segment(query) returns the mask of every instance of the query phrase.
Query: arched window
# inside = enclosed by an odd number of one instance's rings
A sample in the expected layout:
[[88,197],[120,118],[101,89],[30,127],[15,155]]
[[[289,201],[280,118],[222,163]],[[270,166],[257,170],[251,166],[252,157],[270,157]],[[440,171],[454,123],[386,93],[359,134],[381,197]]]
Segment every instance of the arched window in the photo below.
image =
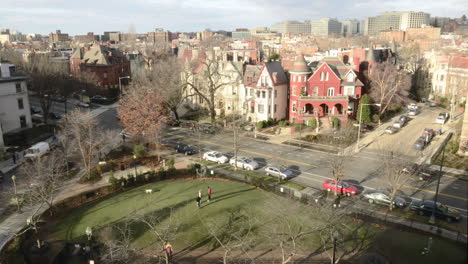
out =
[[330,96],[334,96],[334,89],[335,88],[332,87],[328,88],[328,92],[327,95]]

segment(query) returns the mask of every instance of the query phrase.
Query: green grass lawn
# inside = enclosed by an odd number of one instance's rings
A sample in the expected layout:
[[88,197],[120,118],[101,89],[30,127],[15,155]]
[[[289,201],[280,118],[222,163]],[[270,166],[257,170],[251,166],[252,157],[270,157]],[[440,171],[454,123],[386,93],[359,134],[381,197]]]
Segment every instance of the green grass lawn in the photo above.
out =
[[[77,209],[62,219],[54,229],[52,235],[58,239],[71,240],[83,240],[85,227],[89,226],[96,230],[109,224],[121,222],[127,215],[131,215],[138,211],[146,213],[170,207],[175,208],[181,219],[184,219],[183,227],[178,236],[182,239],[173,243],[189,244],[197,242],[207,237],[201,221],[208,217],[215,218],[232,209],[241,208],[247,208],[258,211],[263,202],[273,197],[273,194],[259,190],[244,184],[233,182],[206,180],[208,181],[172,181],[153,183],[124,192]],[[134,234],[136,247],[145,247],[151,244],[154,239],[153,235],[147,230],[140,230]],[[203,197],[201,210],[196,207],[196,198],[198,194],[198,190],[202,191]],[[206,193],[208,185],[213,189],[212,201],[208,203]],[[146,194],[145,189],[153,189],[153,194]]]
[[[292,207],[298,203],[252,187],[248,185],[236,182],[208,180],[204,181],[182,180],[153,183],[135,188],[109,197],[76,209],[60,219],[58,223],[47,229],[51,238],[74,241],[87,239],[84,234],[87,226],[92,227],[95,233],[101,228],[107,225],[122,222],[126,217],[141,213],[157,212],[163,215],[167,213],[167,208],[173,208],[175,215],[181,222],[180,228],[176,238],[171,241],[177,251],[187,247],[209,249],[213,247],[213,241],[206,230],[204,223],[208,219],[216,222],[226,218],[230,211],[242,209],[251,213],[256,216],[258,223],[255,231],[259,240],[255,242],[255,250],[265,249],[262,242],[268,240],[268,236],[259,236],[265,233],[267,224],[279,221],[273,215],[276,208],[276,203]],[[347,221],[349,227],[368,226],[361,231],[373,233],[366,240],[366,245],[371,245],[376,251],[395,258],[394,263],[459,263],[464,259],[466,264],[466,255],[457,244],[434,238],[433,249],[433,255],[438,257],[429,258],[428,262],[417,262],[421,257],[420,253],[426,244],[427,236],[390,230],[382,231],[370,225],[364,225]],[[133,246],[142,249],[151,250],[158,246],[156,238],[143,224],[139,223],[132,227]],[[309,252],[316,250],[319,245],[318,236],[310,236],[304,240],[302,250]],[[313,214],[317,211],[301,208],[305,214],[298,219],[310,225],[315,225]],[[198,190],[202,191],[203,197],[202,208],[198,209],[195,204]],[[211,202],[207,202],[206,190],[208,186],[212,187],[213,193]],[[153,194],[146,194],[145,189],[153,189]],[[444,258],[448,261],[434,262],[434,259],[443,260]],[[270,211],[264,209],[270,207]]]

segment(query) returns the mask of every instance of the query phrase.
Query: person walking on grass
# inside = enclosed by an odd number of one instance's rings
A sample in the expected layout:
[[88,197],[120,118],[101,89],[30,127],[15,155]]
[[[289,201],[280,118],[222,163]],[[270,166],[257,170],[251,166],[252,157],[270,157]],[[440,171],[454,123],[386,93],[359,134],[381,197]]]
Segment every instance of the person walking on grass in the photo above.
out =
[[197,203],[197,207],[200,208],[201,208],[201,197],[199,196],[198,195],[196,199]]
[[172,254],[173,252],[171,243],[168,241],[166,241],[165,247],[165,251],[167,258],[167,259],[170,263],[172,260]]
[[210,186],[208,186],[207,193],[208,198],[208,202],[210,202],[211,198],[212,190]]

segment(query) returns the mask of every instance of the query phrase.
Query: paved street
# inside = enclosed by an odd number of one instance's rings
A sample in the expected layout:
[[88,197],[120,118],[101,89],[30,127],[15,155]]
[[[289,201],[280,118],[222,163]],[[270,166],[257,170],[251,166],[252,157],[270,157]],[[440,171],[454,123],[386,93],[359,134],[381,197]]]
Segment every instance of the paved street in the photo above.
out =
[[[445,131],[447,128],[435,123],[435,121],[439,113],[447,111],[439,108],[420,105],[421,112],[418,115],[411,117],[409,122],[395,134],[383,134],[378,141],[371,144],[367,147],[366,151],[375,151],[390,150],[404,155],[410,157],[417,157],[423,154],[422,151],[414,149],[412,144],[422,135],[424,128],[430,128],[436,131],[441,127]],[[398,115],[395,119],[399,118],[400,115]],[[387,127],[387,124],[383,125]],[[433,139],[437,140],[437,137]]]

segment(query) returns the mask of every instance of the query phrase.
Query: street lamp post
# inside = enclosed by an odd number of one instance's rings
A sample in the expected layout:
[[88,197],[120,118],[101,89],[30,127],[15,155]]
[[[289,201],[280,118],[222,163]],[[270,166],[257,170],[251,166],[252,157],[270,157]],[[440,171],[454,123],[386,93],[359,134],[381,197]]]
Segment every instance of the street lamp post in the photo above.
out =
[[122,95],[122,92],[121,79],[129,79],[132,77],[128,76],[122,76],[124,77],[119,77],[119,85],[120,95]]
[[336,247],[337,241],[339,237],[339,235],[338,231],[335,230],[332,234],[333,247],[332,260],[332,264],[335,264],[336,260]]
[[439,190],[440,180],[442,176],[442,169],[445,157],[445,149],[448,142],[453,135],[453,132],[451,131],[450,130],[449,134],[443,143],[444,145],[442,151],[442,160],[441,160],[439,172],[438,179],[436,187],[436,191],[434,199],[434,205],[430,219],[429,218],[429,223],[434,224],[436,223],[435,218],[436,218],[435,214],[437,207],[437,203]]
[[20,205],[17,193],[16,181],[16,177],[14,174],[11,178],[13,182],[14,186],[14,193],[17,206],[17,210],[20,211],[21,211],[20,206]]
[[379,106],[380,108],[381,104],[360,104],[360,110],[359,119],[358,136],[356,144],[356,152],[360,151],[359,150],[359,144],[361,131],[362,121],[362,106],[367,105],[372,105]]
[[135,176],[136,178],[137,172],[137,166],[136,162],[137,156],[135,155],[133,155],[134,163]]

